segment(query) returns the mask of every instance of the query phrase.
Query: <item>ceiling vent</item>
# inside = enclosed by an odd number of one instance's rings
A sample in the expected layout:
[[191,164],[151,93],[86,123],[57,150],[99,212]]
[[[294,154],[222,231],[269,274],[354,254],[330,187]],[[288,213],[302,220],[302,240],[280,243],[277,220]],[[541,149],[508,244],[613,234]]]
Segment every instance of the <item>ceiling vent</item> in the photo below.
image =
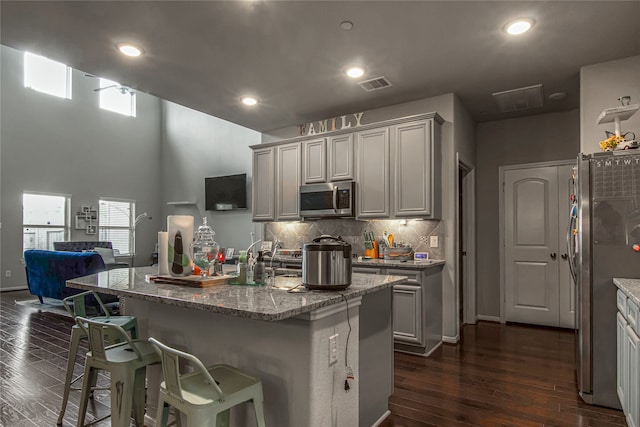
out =
[[535,108],[542,107],[544,102],[543,91],[542,84],[500,92],[492,93],[492,95],[498,106],[499,111],[504,113],[508,112],[521,111]]
[[365,91],[369,92],[379,90],[391,86],[391,82],[385,77],[379,77],[371,79],[365,81],[357,82]]

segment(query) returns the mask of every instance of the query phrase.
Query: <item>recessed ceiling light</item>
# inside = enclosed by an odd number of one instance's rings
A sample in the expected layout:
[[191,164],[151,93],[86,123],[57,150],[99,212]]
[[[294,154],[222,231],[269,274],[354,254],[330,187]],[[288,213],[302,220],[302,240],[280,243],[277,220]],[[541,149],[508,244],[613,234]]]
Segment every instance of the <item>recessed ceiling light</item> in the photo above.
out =
[[119,51],[123,54],[130,57],[137,57],[141,56],[142,52],[142,49],[130,43],[122,43],[117,46]]
[[346,72],[347,75],[352,78],[356,78],[360,77],[364,75],[364,69],[360,67],[350,67]]
[[344,21],[340,23],[340,28],[346,31],[351,30],[353,27],[354,26],[352,22],[350,21]]
[[513,21],[509,23],[505,26],[505,30],[508,34],[513,35],[518,35],[522,34],[526,32],[533,26],[534,22],[532,19],[525,18],[527,19],[518,19]]
[[242,103],[246,105],[251,106],[256,105],[258,102],[256,98],[251,97],[247,96],[242,98]]

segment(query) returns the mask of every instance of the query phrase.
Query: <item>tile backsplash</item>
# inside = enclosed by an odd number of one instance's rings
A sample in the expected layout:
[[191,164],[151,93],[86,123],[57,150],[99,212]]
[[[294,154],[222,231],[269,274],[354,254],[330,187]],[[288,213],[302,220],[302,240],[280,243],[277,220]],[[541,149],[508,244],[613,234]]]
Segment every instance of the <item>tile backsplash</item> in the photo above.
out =
[[[444,229],[443,222],[438,220],[429,220],[407,219],[404,226],[401,220],[369,220],[365,221],[350,219],[327,219],[322,220],[303,222],[274,222],[265,224],[264,239],[273,241],[277,239],[281,243],[279,247],[289,249],[300,249],[303,245],[324,234],[339,236],[344,240],[352,245],[352,252],[358,255],[364,255],[364,231],[373,231],[376,240],[381,241],[384,231],[394,235],[394,242],[403,242],[411,246],[414,251],[428,252],[431,259],[443,259]],[[432,248],[428,245],[431,236],[438,236],[438,248]]]

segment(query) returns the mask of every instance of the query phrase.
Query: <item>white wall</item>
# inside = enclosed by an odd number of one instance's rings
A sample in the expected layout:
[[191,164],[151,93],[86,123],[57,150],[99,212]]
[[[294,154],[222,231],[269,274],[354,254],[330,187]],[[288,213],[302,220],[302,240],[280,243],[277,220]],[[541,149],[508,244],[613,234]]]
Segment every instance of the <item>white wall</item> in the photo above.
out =
[[[443,95],[365,111],[361,123],[366,124],[429,112],[437,112],[446,121],[442,126],[442,218],[445,228],[444,249],[446,265],[443,271],[443,336],[448,340],[455,340],[458,335],[457,308],[457,289],[455,277],[455,273],[458,261],[455,251],[455,239],[457,239],[457,229],[455,225],[455,207],[457,192],[455,185],[457,173],[457,166],[455,162],[455,154],[458,150],[465,162],[472,167],[475,163],[474,138],[473,122],[456,96],[451,93]],[[265,132],[262,138],[263,143],[299,136],[297,125]]]
[[[85,77],[78,71],[73,72],[73,99],[66,100],[24,88],[23,69],[23,52],[0,45],[1,93],[1,122],[0,141],[2,153],[0,170],[1,184],[2,251],[0,289],[27,286],[22,262],[22,191],[31,191],[70,194],[72,214],[85,204],[97,208],[99,197],[135,199],[138,213],[147,211],[154,219],[140,224],[137,233],[137,262],[148,263],[157,238],[155,234],[160,194],[160,171],[157,166],[160,161],[160,103],[158,99],[141,93],[137,94],[137,117],[133,118],[98,109],[98,93],[92,90],[98,86],[98,79]],[[97,236],[73,229],[71,236],[72,240],[96,240]],[[5,270],[12,270],[12,278],[5,277]]]
[[[581,112],[580,117],[580,144],[581,152],[586,153],[601,152],[598,143],[606,138],[605,131],[614,131],[614,123],[597,125],[596,120],[603,109],[620,106],[621,104],[616,98],[627,95],[631,96],[631,104],[640,104],[640,56],[634,56],[618,60],[582,67],[580,73]],[[640,111],[626,121],[621,122],[621,128],[622,132],[634,131],[636,138],[640,138]]]
[[[221,247],[243,249],[250,245],[250,233],[255,231],[256,239],[260,238],[262,225],[252,223],[251,197],[252,167],[252,153],[248,146],[261,143],[260,133],[227,121],[163,100],[162,141],[162,216],[173,214],[194,215],[196,230],[205,215],[216,234],[215,238]],[[205,211],[205,177],[236,174],[247,173],[249,185],[247,189],[249,208],[245,210],[218,212]],[[167,205],[168,201],[193,201],[197,204],[179,206]],[[166,230],[166,221],[161,226]]]

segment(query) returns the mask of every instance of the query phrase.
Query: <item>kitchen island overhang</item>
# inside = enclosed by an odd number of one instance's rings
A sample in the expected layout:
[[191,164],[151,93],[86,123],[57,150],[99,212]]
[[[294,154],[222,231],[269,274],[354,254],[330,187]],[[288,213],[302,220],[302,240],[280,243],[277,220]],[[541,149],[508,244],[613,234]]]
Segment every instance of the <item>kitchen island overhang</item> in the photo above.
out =
[[[97,291],[122,297],[125,314],[137,316],[143,336],[151,336],[200,357],[205,364],[226,363],[236,366],[263,380],[267,424],[282,426],[325,426],[335,425],[354,426],[371,426],[388,415],[388,399],[393,391],[392,287],[407,280],[405,276],[385,276],[353,273],[352,286],[342,291],[287,292],[300,278],[277,277],[274,287],[261,287],[224,285],[201,289],[149,282],[149,275],[156,273],[154,268],[134,268],[108,271],[67,281],[69,287]],[[151,369],[149,376],[149,416],[154,418],[160,369]],[[240,406],[232,415],[233,425],[254,425],[252,411]],[[330,337],[337,341],[337,360],[330,353]],[[350,389],[345,391],[345,381],[350,370],[356,379],[346,381]]]

